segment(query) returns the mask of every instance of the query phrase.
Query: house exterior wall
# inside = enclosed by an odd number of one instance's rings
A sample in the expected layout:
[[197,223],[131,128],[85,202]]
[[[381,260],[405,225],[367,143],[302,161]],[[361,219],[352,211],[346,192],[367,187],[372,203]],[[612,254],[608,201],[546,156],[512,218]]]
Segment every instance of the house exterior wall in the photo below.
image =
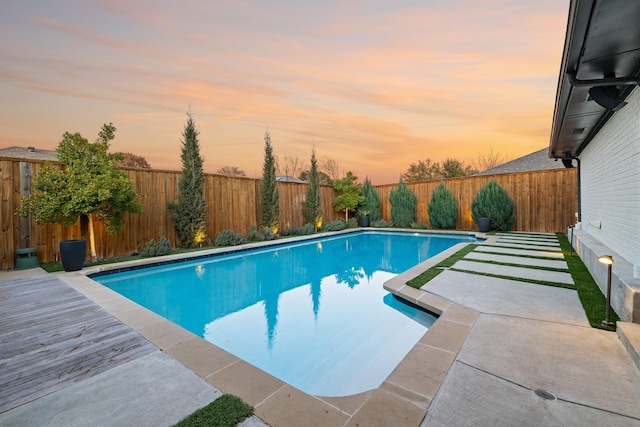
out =
[[612,117],[580,155],[581,181],[582,229],[633,265],[640,265],[640,88],[636,89],[627,99],[628,105],[617,112]]

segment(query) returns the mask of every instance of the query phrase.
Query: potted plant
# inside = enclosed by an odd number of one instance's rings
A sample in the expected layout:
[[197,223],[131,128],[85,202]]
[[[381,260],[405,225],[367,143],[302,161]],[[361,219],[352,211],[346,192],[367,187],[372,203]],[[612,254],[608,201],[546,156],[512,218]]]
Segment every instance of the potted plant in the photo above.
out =
[[481,218],[477,218],[477,222],[478,230],[481,232],[488,232],[490,229],[490,218],[486,217],[479,217]]
[[[56,150],[62,168],[49,163],[40,169],[33,178],[32,185],[34,192],[28,197],[23,198],[16,213],[22,217],[32,217],[37,221],[53,223],[61,223],[67,226],[73,225],[83,216],[88,219],[88,225],[91,259],[97,259],[93,224],[96,219],[104,221],[107,233],[114,234],[123,229],[123,212],[138,213],[142,211],[142,206],[138,203],[133,183],[124,170],[117,169],[117,163],[123,156],[108,153],[109,141],[114,138],[115,126],[104,124],[95,143],[90,143],[78,133],[72,134],[66,131]],[[86,251],[86,242],[83,238],[60,242],[60,253],[65,271],[74,271],[83,268]]]
[[381,199],[375,187],[371,183],[367,177],[360,190],[360,194],[364,199],[360,207],[362,212],[367,212],[367,220],[369,224],[373,223],[381,219]]
[[491,179],[487,184],[478,191],[471,205],[472,217],[478,226],[481,232],[486,232],[492,229],[500,231],[507,231],[511,230],[515,223],[514,206],[514,202],[504,189],[499,185],[495,179]]
[[360,217],[360,222],[362,227],[369,227],[369,211],[365,210],[361,210],[359,211]]

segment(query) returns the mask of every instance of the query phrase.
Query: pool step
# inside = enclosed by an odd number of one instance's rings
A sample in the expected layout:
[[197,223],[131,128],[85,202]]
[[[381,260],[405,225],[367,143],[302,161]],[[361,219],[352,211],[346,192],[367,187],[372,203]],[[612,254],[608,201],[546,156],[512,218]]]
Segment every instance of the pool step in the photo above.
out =
[[625,347],[636,366],[640,371],[640,324],[627,322],[618,321],[616,324],[618,336]]

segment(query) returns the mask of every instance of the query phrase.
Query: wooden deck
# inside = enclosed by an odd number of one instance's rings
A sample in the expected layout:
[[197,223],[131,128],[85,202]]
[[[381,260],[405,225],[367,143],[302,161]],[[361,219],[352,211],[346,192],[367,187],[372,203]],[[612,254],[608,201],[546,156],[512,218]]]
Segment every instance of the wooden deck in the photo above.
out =
[[32,277],[0,281],[0,413],[6,411],[127,362],[159,349],[97,305],[52,274]]

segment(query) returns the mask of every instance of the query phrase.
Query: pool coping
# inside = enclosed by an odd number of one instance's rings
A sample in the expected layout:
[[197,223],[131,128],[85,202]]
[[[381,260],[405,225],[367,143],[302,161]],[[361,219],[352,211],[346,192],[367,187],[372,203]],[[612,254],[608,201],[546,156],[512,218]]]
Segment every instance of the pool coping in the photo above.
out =
[[[373,422],[385,424],[419,425],[426,415],[429,406],[457,355],[467,338],[480,313],[425,291],[407,286],[406,282],[455,253],[470,243],[460,243],[392,278],[383,285],[384,289],[439,316],[437,320],[379,387],[360,394],[343,397],[326,397],[309,395],[280,380],[87,277],[97,272],[158,263],[161,257],[86,268],[78,272],[56,273],[60,278],[137,332],[142,336],[224,393],[232,393],[253,406],[255,415],[270,425],[287,426],[316,425],[369,425]],[[288,239],[277,242],[289,243],[359,231],[400,231],[433,233],[433,230],[412,230],[366,229],[358,228],[336,233],[323,233],[292,240]],[[188,254],[171,255],[163,259],[196,259],[203,256],[232,252],[227,248]],[[243,245],[241,251],[274,245],[272,241]],[[487,239],[485,234],[467,232],[454,233],[449,231],[445,234],[464,234]],[[483,244],[489,244],[496,238],[490,237]]]

